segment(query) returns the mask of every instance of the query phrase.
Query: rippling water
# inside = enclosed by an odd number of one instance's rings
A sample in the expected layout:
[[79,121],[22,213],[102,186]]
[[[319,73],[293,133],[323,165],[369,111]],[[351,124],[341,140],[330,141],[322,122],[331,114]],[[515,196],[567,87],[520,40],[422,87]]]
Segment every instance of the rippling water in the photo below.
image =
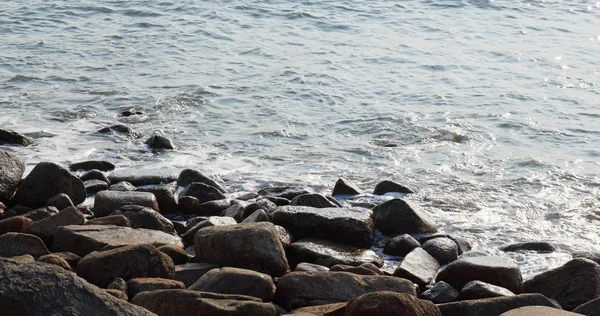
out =
[[[339,175],[346,175],[368,191],[379,179],[388,178],[405,183],[419,192],[408,198],[426,207],[435,217],[443,231],[470,238],[479,250],[498,254],[497,246],[519,241],[546,240],[559,244],[564,252],[551,254],[512,254],[528,276],[566,262],[569,251],[589,249],[600,243],[600,58],[600,2],[583,0],[545,1],[462,0],[410,1],[187,1],[33,1],[0,0],[0,127],[30,134],[37,145],[26,148],[10,148],[26,158],[29,167],[40,161],[66,163],[90,159],[110,159],[123,168],[198,168],[232,185],[255,186],[266,183],[306,183],[328,191]],[[144,147],[143,141],[95,134],[98,129],[121,122],[147,135],[157,132],[172,138],[178,149],[169,153],[152,153]],[[120,117],[119,113],[133,108],[145,115]]]

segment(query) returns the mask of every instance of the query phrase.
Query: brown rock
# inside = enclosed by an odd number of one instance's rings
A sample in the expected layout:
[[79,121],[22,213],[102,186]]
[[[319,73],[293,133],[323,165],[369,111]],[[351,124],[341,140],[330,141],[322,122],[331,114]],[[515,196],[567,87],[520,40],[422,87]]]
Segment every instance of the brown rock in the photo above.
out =
[[42,240],[38,237],[33,235],[22,233],[16,233],[10,232],[0,236],[0,257],[8,258],[28,254],[36,258],[50,253]]
[[508,297],[501,297],[473,300],[469,300],[442,304],[437,305],[443,316],[497,316],[513,309],[525,306],[544,306],[553,307],[553,303],[544,296],[540,294],[524,294]]
[[376,185],[374,189],[373,194],[378,195],[382,195],[386,193],[393,192],[404,193],[408,194],[409,193],[413,193],[413,190],[399,183],[388,180],[383,180]]
[[56,207],[57,210],[62,210],[68,207],[74,207],[73,203],[67,194],[63,193],[58,193],[52,197],[46,202],[46,206],[52,206]]
[[353,266],[338,264],[331,267],[330,271],[336,271],[347,272],[362,275],[384,275],[384,273],[376,266],[370,263],[364,263],[357,267]]
[[226,199],[226,196],[213,186],[209,185],[199,182],[193,182],[186,187],[180,194],[180,197],[185,196],[190,196],[194,197],[198,199],[200,204],[210,201]]
[[331,194],[332,196],[341,195],[357,195],[362,193],[362,190],[357,187],[356,185],[346,178],[344,177],[340,177],[335,184]]
[[178,265],[187,263],[189,259],[188,255],[182,247],[180,247],[173,245],[164,245],[157,248],[160,251],[168,255],[173,261],[175,265]]
[[576,316],[581,314],[574,313],[555,308],[548,307],[544,306],[527,306],[511,310],[501,314],[500,316]]
[[195,224],[189,228],[187,230],[183,235],[182,233],[182,239],[185,246],[194,244],[194,240],[197,232],[201,229],[207,227],[225,226],[237,224],[233,218],[227,217],[212,216]]
[[45,255],[38,258],[37,261],[40,262],[51,264],[58,266],[68,271],[71,271],[71,267],[67,262],[66,260],[59,256],[54,254],[47,254],[49,255]]
[[275,285],[272,279],[269,275],[250,270],[235,268],[224,267],[211,270],[205,274],[187,289],[197,291],[206,292],[228,294],[235,294],[246,295],[259,298],[264,302],[270,302],[275,294]]
[[289,313],[290,315],[305,316],[323,315],[332,316],[343,316],[344,310],[347,303],[336,303],[304,307],[300,308],[294,310]]
[[214,264],[202,263],[187,263],[180,265],[176,265],[175,270],[175,279],[184,283],[186,288],[190,287],[194,283],[210,270],[220,267]]
[[462,288],[459,299],[464,300],[468,300],[488,298],[496,297],[509,296],[514,296],[515,294],[507,289],[487,283],[481,281],[475,280],[468,283]]
[[10,259],[20,263],[31,263],[35,262],[35,258],[31,255],[27,254],[24,255],[14,256],[10,258]]
[[179,211],[176,198],[174,194],[177,189],[174,185],[168,184],[170,185],[163,185],[141,188],[140,188],[135,191],[142,192],[148,192],[154,194],[157,200],[160,209],[162,214],[175,213]]
[[0,129],[0,144],[4,143],[13,144],[24,146],[29,146],[34,143],[28,138],[18,133],[2,129]]
[[60,257],[66,261],[69,265],[71,269],[69,269],[73,271],[76,269],[77,265],[81,258],[81,257],[73,253],[69,252],[54,252],[52,254]]
[[218,189],[222,193],[226,193],[226,190],[219,184],[215,181],[206,176],[199,171],[191,169],[184,169],[179,175],[177,179],[177,185],[179,186],[186,187],[190,184],[196,182],[200,182],[214,187]]
[[345,309],[345,316],[352,316],[373,315],[382,316],[395,316],[399,315],[410,316],[442,316],[441,312],[432,302],[425,300],[421,300],[412,295],[401,293],[382,291],[380,292],[375,292],[362,295],[349,301]]
[[98,218],[97,218],[87,221],[85,225],[112,225],[126,227],[131,227],[131,224],[128,218],[122,215],[112,215],[104,217]]
[[117,289],[105,289],[106,292],[114,297],[122,300],[127,302],[129,300],[127,294],[127,293]]
[[39,237],[43,240],[51,240],[59,227],[71,225],[81,225],[85,223],[85,219],[84,215],[79,212],[76,208],[72,207],[68,207],[57,214],[31,224],[26,232]]
[[0,221],[0,235],[10,232],[14,232],[21,233],[26,231],[27,229],[33,222],[32,220],[23,216],[14,216]]
[[132,228],[143,228],[156,230],[171,234],[175,234],[174,224],[168,219],[153,209],[148,207],[133,205],[126,205],[113,212],[112,215],[121,215],[126,217],[129,221]]
[[127,281],[128,296],[132,298],[139,293],[149,291],[171,289],[186,289],[183,283],[179,281],[167,279],[159,278],[134,278]]

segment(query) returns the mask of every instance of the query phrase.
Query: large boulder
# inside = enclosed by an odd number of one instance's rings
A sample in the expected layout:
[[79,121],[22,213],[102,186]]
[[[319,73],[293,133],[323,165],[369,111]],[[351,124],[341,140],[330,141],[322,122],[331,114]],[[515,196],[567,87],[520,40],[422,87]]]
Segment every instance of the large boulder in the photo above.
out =
[[187,290],[158,290],[143,292],[137,295],[132,299],[132,303],[143,307],[150,311],[162,316],[178,316],[182,315],[191,316],[273,316],[277,315],[275,306],[271,304],[260,302],[260,300],[249,296],[220,294]]
[[426,290],[419,295],[420,298],[429,300],[437,304],[451,302],[455,301],[459,297],[460,293],[450,285],[445,282],[441,281],[438,282],[430,288]]
[[197,291],[206,292],[228,294],[235,294],[246,295],[259,298],[264,302],[270,302],[275,294],[275,285],[271,277],[268,275],[251,270],[227,267],[210,270],[187,289]]
[[600,297],[595,299],[594,299],[583,304],[577,307],[572,311],[576,313],[582,314],[588,316],[600,316]]
[[523,294],[509,297],[501,297],[473,300],[468,300],[437,305],[443,316],[498,316],[505,312],[509,311],[513,309],[525,306],[542,306],[555,307],[550,300],[541,294]]
[[342,264],[354,266],[358,266],[364,263],[371,263],[379,267],[383,266],[383,259],[370,249],[366,249],[334,242],[328,240],[312,238],[308,238],[297,241],[291,244],[287,251],[290,260],[292,264],[302,262],[314,263],[328,267],[331,267],[337,264]]
[[322,238],[340,242],[346,244],[367,248],[373,245],[374,237],[374,226],[371,217],[372,213],[369,209],[359,208],[317,208],[301,206],[293,206],[282,206],[278,208],[273,217],[273,223],[285,227],[297,238],[312,237]]
[[115,278],[119,277],[125,280],[141,277],[152,277],[174,279],[175,267],[171,258],[150,245],[133,245],[110,250],[93,252],[87,255],[80,260],[77,266],[78,275],[82,277],[91,283],[104,288],[108,286]]
[[405,315],[408,316],[443,316],[436,305],[429,301],[419,299],[414,296],[403,293],[399,293],[386,291],[381,291],[362,295],[349,301],[345,308],[344,316],[361,316],[366,315],[389,316]]
[[234,218],[228,217],[212,216],[204,220],[202,220],[188,228],[184,234],[182,234],[182,239],[185,245],[190,245],[194,244],[195,234],[201,229],[207,227],[219,226],[236,225],[237,223]]
[[148,207],[133,205],[126,205],[113,212],[111,215],[122,215],[128,219],[132,228],[143,228],[161,231],[170,234],[175,234],[174,224],[168,219],[153,209]]
[[8,259],[0,258],[0,314],[7,315],[72,315],[76,316],[93,315],[126,315],[137,316],[154,314],[144,309],[113,297],[101,289],[78,277],[73,273],[56,266],[42,263],[34,263],[24,264]]
[[588,259],[581,258],[573,259],[562,266],[540,274],[525,282],[523,286],[524,292],[531,293],[540,293],[559,302],[564,309],[568,310],[572,310],[576,307],[600,296],[600,265]]
[[25,164],[18,155],[4,151],[0,151],[0,201],[7,201],[12,198],[18,187],[25,169]]
[[160,231],[144,229],[134,229],[127,227],[104,225],[72,225],[58,228],[54,236],[54,242],[53,247],[59,250],[71,252],[80,256],[84,256],[94,251],[112,249],[124,246],[150,244],[157,247],[168,244],[184,247],[180,238]]
[[83,214],[73,207],[69,207],[52,216],[51,216],[39,221],[33,223],[28,227],[27,233],[37,236],[44,240],[51,240],[54,235],[59,227],[71,225],[80,225],[84,224],[86,220]]
[[444,281],[456,288],[461,290],[469,281],[478,280],[506,288],[514,293],[521,293],[522,281],[522,277],[520,269],[518,265],[508,258],[497,256],[483,256],[481,257],[470,257],[462,258],[449,264],[446,268],[440,271],[437,276],[436,281]]
[[206,176],[199,171],[191,169],[184,169],[179,175],[177,179],[177,185],[182,187],[186,187],[190,184],[195,182],[199,182],[216,188],[222,193],[226,193],[226,191],[220,184]]
[[85,225],[112,225],[126,227],[131,227],[131,223],[130,223],[128,218],[122,215],[111,215],[106,217],[96,218],[92,219],[86,222]]
[[177,177],[171,173],[167,171],[147,170],[131,169],[131,170],[116,172],[111,173],[108,177],[111,183],[117,183],[122,181],[126,181],[135,186],[166,184],[176,181]]
[[128,297],[132,298],[139,293],[149,291],[168,289],[185,289],[185,286],[182,282],[174,280],[161,278],[152,278],[142,277],[140,278],[134,278],[127,281],[126,286]]
[[320,272],[294,272],[287,274],[278,281],[274,301],[275,303],[287,310],[291,310],[302,307],[342,302],[346,302],[354,298],[367,293],[379,291],[388,291],[416,295],[415,289],[412,282],[391,276],[383,276],[361,275],[345,272],[336,272],[322,271]]
[[148,207],[158,212],[160,211],[156,198],[153,193],[132,191],[101,191],[96,196],[94,202],[94,213],[97,218],[110,215],[115,211],[124,206],[129,205],[135,205]]
[[8,258],[27,254],[37,258],[44,255],[49,254],[49,252],[45,244],[39,237],[29,234],[9,232],[0,236],[0,257]]
[[373,209],[375,226],[378,229],[384,234],[388,235],[392,234],[435,233],[437,230],[437,225],[427,212],[414,205],[412,205],[401,199],[393,199],[379,205]]
[[210,185],[200,182],[193,182],[186,187],[180,194],[179,197],[189,196],[197,198],[200,204],[211,201],[215,200],[219,200],[226,199],[226,196],[220,191],[216,188]]
[[274,224],[263,222],[260,223],[253,223],[223,226],[204,227],[197,232],[195,238],[195,252],[197,261],[253,270],[275,276],[281,276],[290,270],[282,244],[278,239]]
[[64,193],[59,193],[49,199],[46,203],[47,206],[51,206],[56,207],[57,210],[62,210],[68,207],[74,207],[73,203],[69,197],[69,196]]
[[437,260],[421,248],[415,248],[402,259],[394,273],[395,276],[407,279],[417,284],[422,288],[434,279],[438,271],[440,266]]
[[335,184],[331,194],[332,196],[341,195],[357,195],[362,193],[362,190],[356,186],[356,185],[346,178],[344,177],[340,177]]
[[74,204],[79,204],[86,200],[87,195],[84,184],[79,178],[72,174],[67,170],[53,163],[47,162],[41,162],[36,165],[26,178],[22,180],[14,198],[15,200],[24,205],[35,208],[44,206],[49,199],[59,193],[64,193],[68,195]]

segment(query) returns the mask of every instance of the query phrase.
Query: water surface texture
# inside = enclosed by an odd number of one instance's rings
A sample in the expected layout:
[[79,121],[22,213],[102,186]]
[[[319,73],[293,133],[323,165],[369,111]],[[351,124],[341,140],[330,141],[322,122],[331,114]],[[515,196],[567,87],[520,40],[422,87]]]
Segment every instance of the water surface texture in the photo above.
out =
[[[569,252],[594,248],[600,241],[600,2],[585,0],[540,1],[474,0],[398,1],[384,0],[280,1],[81,1],[1,0],[0,5],[0,127],[30,134],[36,146],[10,149],[25,157],[29,168],[42,160],[64,164],[89,159],[111,159],[122,169],[170,169],[197,168],[228,183],[250,188],[269,183],[307,184],[328,192],[339,175],[345,175],[367,191],[384,177],[413,187],[419,193],[406,197],[430,210],[442,231],[470,238],[478,250],[499,254],[498,247],[512,242],[545,240],[557,243],[563,252],[551,254],[510,254],[521,266],[526,277],[568,261]],[[97,135],[96,130],[121,122],[146,135],[157,132],[171,138],[178,148],[173,152],[153,153],[144,146],[142,139]],[[121,118],[118,113],[132,108],[145,114]]]

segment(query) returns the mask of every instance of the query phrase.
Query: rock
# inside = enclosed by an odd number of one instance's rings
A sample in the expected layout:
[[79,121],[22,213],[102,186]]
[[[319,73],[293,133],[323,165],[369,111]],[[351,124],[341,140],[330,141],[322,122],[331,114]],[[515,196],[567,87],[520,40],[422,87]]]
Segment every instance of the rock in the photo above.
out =
[[135,191],[136,189],[136,187],[130,183],[126,181],[121,181],[117,183],[110,186],[109,189],[111,191]]
[[585,258],[593,261],[599,264],[600,264],[600,252],[590,251],[580,251],[572,253],[572,255],[573,259],[578,258]]
[[85,161],[83,162],[71,164],[69,168],[70,168],[71,171],[86,170],[90,170],[95,169],[101,171],[111,171],[115,169],[115,165],[109,162],[105,161]]
[[383,253],[391,255],[404,256],[414,249],[419,247],[422,245],[418,241],[411,236],[407,234],[402,234],[391,239],[385,246]]
[[256,201],[245,206],[243,214],[243,218],[245,218],[252,214],[254,212],[260,209],[264,210],[267,215],[271,218],[272,218],[273,214],[277,209],[277,205],[276,205],[268,199],[263,198]]
[[277,231],[277,236],[280,241],[285,249],[286,249],[295,241],[294,236],[292,236],[290,232],[285,228],[281,226],[277,225],[275,225],[276,233]]
[[[17,190],[20,181],[25,169],[25,165],[21,158],[17,155],[6,151],[0,151],[0,201],[7,201],[11,199]],[[0,140],[1,142],[1,135]]]
[[136,245],[132,246],[126,246],[110,250],[92,252],[81,259],[77,267],[77,274],[91,283],[101,287],[107,287],[115,278],[120,277],[126,280],[141,277],[154,277],[171,279],[174,278],[175,267],[170,257],[150,245]]
[[358,208],[316,208],[300,206],[280,206],[274,214],[273,219],[273,223],[284,227],[289,230],[296,238],[313,237],[322,238],[340,242],[345,244],[368,248],[373,245],[374,239],[374,226],[371,218],[372,212],[366,209]]
[[381,292],[368,293],[360,296],[349,301],[345,308],[344,316],[361,316],[366,315],[389,316],[407,315],[416,316],[442,316],[438,308],[432,302],[425,300],[421,300],[412,295],[402,293],[398,293],[386,291],[379,291]]
[[116,289],[122,291],[126,293],[128,289],[127,288],[127,280],[126,282],[123,278],[117,277],[107,286],[107,289]]
[[293,271],[298,272],[307,272],[326,271],[331,271],[328,267],[311,263],[304,262],[300,262],[302,263],[297,264],[295,270]]
[[378,267],[373,264],[369,263],[364,263],[357,267],[340,264],[335,265],[331,267],[330,271],[336,271],[347,272],[362,275],[385,275]]
[[94,203],[94,212],[97,217],[102,217],[110,215],[115,211],[126,205],[137,205],[151,208],[160,213],[160,210],[156,198],[152,193],[129,191],[101,191],[96,195]]
[[515,294],[508,289],[487,283],[481,281],[475,280],[467,283],[462,289],[460,293],[460,300],[468,300],[490,298],[495,297],[514,296]]
[[317,315],[322,316],[322,315],[333,316],[342,316],[345,310],[344,310],[347,304],[346,302],[342,303],[336,303],[320,305],[303,307],[301,308],[295,309],[289,313],[289,315],[300,316],[313,316]]
[[572,310],[576,307],[600,296],[600,265],[590,260],[581,258],[571,260],[562,266],[540,274],[525,282],[523,286],[524,292],[531,293],[541,293],[549,298],[554,299],[566,310]]
[[67,262],[66,260],[59,256],[54,254],[50,254],[39,257],[36,261],[46,263],[50,264],[53,264],[62,268],[68,271],[71,271],[71,267]]
[[436,304],[445,303],[455,301],[459,297],[460,293],[450,285],[445,282],[440,281],[433,286],[422,293],[419,297],[422,299],[426,299],[431,301]]
[[79,177],[82,181],[95,180],[99,180],[104,182],[108,184],[110,183],[110,181],[106,175],[101,171],[96,169],[94,169],[87,172]]
[[269,218],[265,211],[261,209],[258,210],[254,212],[243,220],[242,223],[264,222],[269,222]]
[[174,280],[159,278],[149,278],[144,277],[140,278],[136,278],[130,279],[127,283],[128,297],[134,298],[138,293],[149,291],[159,290],[174,289],[185,289],[185,286],[182,282]]
[[478,280],[506,288],[515,293],[521,293],[522,277],[520,269],[518,265],[508,258],[497,256],[485,256],[483,257],[472,257],[462,258],[449,264],[446,268],[440,271],[437,276],[436,281],[444,281],[456,288],[462,289],[467,283],[474,280]]
[[389,291],[416,295],[413,284],[409,281],[390,276],[372,276],[360,275],[344,272],[335,272],[324,271],[320,272],[291,272],[282,277],[277,284],[277,290],[273,301],[287,310],[291,310],[302,307],[319,305],[349,301],[354,298],[367,293],[379,291]]
[[376,185],[374,189],[373,194],[378,195],[382,195],[390,192],[405,193],[405,194],[414,193],[411,189],[405,186],[395,182],[388,180],[383,180]]
[[582,315],[574,313],[555,308],[543,306],[527,306],[511,310],[501,314],[500,316],[571,316]]
[[43,242],[39,237],[29,234],[9,232],[0,236],[0,257],[8,258],[28,254],[36,258],[50,253]]
[[127,302],[128,300],[128,298],[127,293],[124,292],[120,290],[114,289],[105,289],[105,293],[106,292],[116,298]]
[[184,283],[186,288],[190,287],[194,283],[210,270],[220,267],[218,265],[203,263],[187,263],[180,265],[176,265],[175,270],[175,279]]
[[86,282],[72,273],[53,265],[38,263],[20,264],[8,259],[0,259],[0,311],[12,315],[128,315],[133,316],[154,315],[146,310],[113,297],[101,289]]
[[106,217],[98,218],[87,221],[85,225],[112,225],[126,227],[131,227],[131,224],[128,218],[122,215],[111,215]]
[[422,288],[434,279],[439,269],[439,264],[434,257],[421,248],[415,248],[403,258],[394,272],[394,276],[407,279],[417,284]]
[[171,140],[163,136],[157,135],[153,135],[145,141],[145,144],[149,146],[150,148],[155,149],[171,149],[169,150],[175,149],[175,147],[172,143]]
[[275,205],[280,206],[288,205],[292,202],[290,200],[280,197],[276,197],[270,196],[265,198],[267,199],[275,204]]
[[276,316],[276,309],[272,304],[264,303],[257,299],[247,296],[219,294],[187,290],[157,290],[138,294],[132,299],[132,303],[143,307],[150,311],[162,316],[178,316],[182,315],[191,316],[204,316],[208,315],[221,316]]
[[26,231],[33,222],[32,220],[23,216],[16,216],[9,218],[0,221],[0,235],[10,232],[22,233]]
[[222,216],[234,218],[238,223],[243,221],[242,217],[244,210],[244,206],[243,206],[239,204],[234,204],[222,212]]
[[457,244],[458,248],[458,255],[460,255],[465,252],[470,251],[472,247],[470,243],[467,239],[457,236],[450,235],[446,234],[432,234],[434,235],[430,235],[418,238],[418,241],[422,244],[432,239],[439,238],[448,238],[452,240]]
[[[10,212],[14,213],[15,215],[12,216],[21,215],[22,215],[33,210],[32,208],[19,204],[17,204],[10,209]],[[57,210],[56,212],[58,212]]]
[[33,143],[30,139],[22,135],[15,132],[7,131],[9,130],[0,129],[0,144],[2,143],[20,145],[26,147],[32,145]]
[[41,162],[36,165],[26,178],[22,180],[14,198],[18,202],[24,205],[36,208],[45,206],[47,200],[59,193],[64,193],[68,195],[74,204],[79,204],[85,201],[87,195],[82,181],[65,169],[53,163],[47,162]]
[[141,134],[136,132],[129,127],[125,125],[119,124],[103,128],[98,131],[98,133],[103,134],[115,134],[122,135],[128,138],[139,138],[142,136]]
[[33,223],[28,227],[27,233],[38,236],[43,240],[51,240],[59,227],[71,225],[82,225],[86,222],[84,215],[79,212],[75,207],[69,207],[54,215],[39,221]]
[[229,217],[224,217],[212,216],[196,224],[191,227],[181,236],[185,246],[194,244],[195,237],[197,232],[201,229],[207,227],[226,226],[231,225],[235,225],[237,224],[233,218]]
[[347,178],[341,177],[336,182],[332,191],[332,196],[341,195],[357,195],[362,193],[362,190],[361,190],[349,180]]
[[551,252],[555,252],[557,250],[555,246],[548,242],[526,242],[522,243],[513,244],[506,246],[500,248],[500,250],[507,252],[524,251]]
[[40,221],[55,215],[59,213],[58,209],[52,206],[48,206],[46,207],[39,208],[25,213],[22,216],[30,219],[34,222]]
[[383,261],[376,253],[369,249],[365,249],[321,239],[309,238],[292,243],[288,250],[288,254],[292,263],[297,262],[307,262],[322,265],[327,267],[331,267],[337,264],[342,264],[354,266],[358,266],[364,263],[371,263],[379,267],[383,266]]
[[135,186],[153,185],[164,184],[170,183],[176,181],[177,177],[172,174],[167,172],[154,170],[131,170],[118,173],[114,172],[108,177],[111,183],[117,183],[123,181],[128,182]]
[[200,204],[210,201],[217,200],[226,199],[226,196],[221,193],[218,189],[212,186],[199,182],[194,182],[187,186],[180,194],[180,198],[184,196],[190,196],[194,197],[198,199]]
[[540,294],[523,294],[509,297],[500,297],[475,300],[470,300],[441,304],[437,305],[443,316],[497,316],[513,309],[525,306],[544,306],[553,307],[552,302],[544,296]]
[[280,187],[269,187],[261,189],[258,194],[265,197],[271,197],[284,198],[291,201],[295,197],[303,194],[314,193],[312,189],[305,187],[278,186]]
[[171,234],[176,234],[174,227],[172,222],[153,209],[148,207],[133,205],[124,205],[110,215],[121,215],[126,217],[129,221],[132,228],[143,228],[156,230]]
[[154,194],[157,200],[161,213],[165,214],[170,213],[175,213],[179,211],[179,208],[174,194],[176,190],[176,187],[172,185],[161,185],[144,188],[140,188],[135,191],[142,192],[148,192]]
[[596,299],[591,300],[577,307],[572,311],[576,313],[582,314],[588,316],[600,316],[600,298],[596,298]]
[[157,248],[160,251],[168,255],[173,261],[175,265],[178,265],[187,263],[189,259],[188,255],[182,247],[180,247],[172,245],[164,245]]
[[454,261],[458,259],[458,247],[456,243],[451,239],[442,237],[429,240],[422,245],[423,250],[427,252],[434,258],[442,265],[447,264]]
[[224,267],[211,270],[205,274],[187,289],[191,290],[214,293],[229,294],[235,294],[246,295],[259,298],[264,302],[270,302],[275,294],[275,285],[272,279],[269,275],[250,270],[244,269]]
[[221,200],[216,200],[210,201],[200,204],[197,208],[192,214],[207,216],[221,216],[224,210],[225,210],[231,206],[231,200],[227,199],[223,199]]
[[206,227],[197,232],[195,238],[195,247],[196,259],[201,262],[212,263],[227,266],[249,269],[275,276],[280,276],[286,273],[289,269],[286,256],[282,245],[277,236],[274,224],[262,222],[263,223],[253,223],[234,225]]
[[108,190],[109,184],[103,181],[99,180],[88,180],[83,182],[86,190],[88,194],[94,194],[101,191],[106,190]]
[[67,252],[55,252],[51,254],[59,257],[65,260],[70,267],[72,269],[69,269],[73,271],[76,269],[77,265],[81,258],[81,257],[73,253]]
[[226,193],[226,190],[219,184],[215,181],[206,176],[199,171],[191,169],[184,169],[179,175],[177,179],[177,185],[179,186],[186,187],[192,183],[197,182],[203,183],[210,186],[217,188],[221,193]]
[[74,225],[60,227],[54,236],[54,243],[53,247],[59,250],[71,252],[81,256],[85,256],[93,251],[113,249],[124,246],[150,244],[157,247],[163,245],[170,244],[183,247],[180,238],[160,231],[144,229],[134,229],[125,227],[102,225],[83,225],[79,226]]
[[74,207],[73,203],[67,194],[63,193],[59,193],[49,199],[46,203],[47,206],[53,206],[58,210],[63,210],[68,207]]
[[[16,256],[11,257],[10,259],[20,263],[31,263],[35,262],[35,258],[31,255],[27,254],[24,255]],[[1,258],[0,258],[1,261],[3,259]]]
[[433,233],[437,231],[437,227],[433,219],[423,210],[400,199],[393,199],[379,205],[373,209],[375,226],[378,230],[387,235],[391,234],[418,233]]
[[313,207],[318,208],[329,208],[338,207],[338,205],[334,203],[321,194],[315,193],[307,194],[300,195],[291,200],[290,205],[301,206]]

